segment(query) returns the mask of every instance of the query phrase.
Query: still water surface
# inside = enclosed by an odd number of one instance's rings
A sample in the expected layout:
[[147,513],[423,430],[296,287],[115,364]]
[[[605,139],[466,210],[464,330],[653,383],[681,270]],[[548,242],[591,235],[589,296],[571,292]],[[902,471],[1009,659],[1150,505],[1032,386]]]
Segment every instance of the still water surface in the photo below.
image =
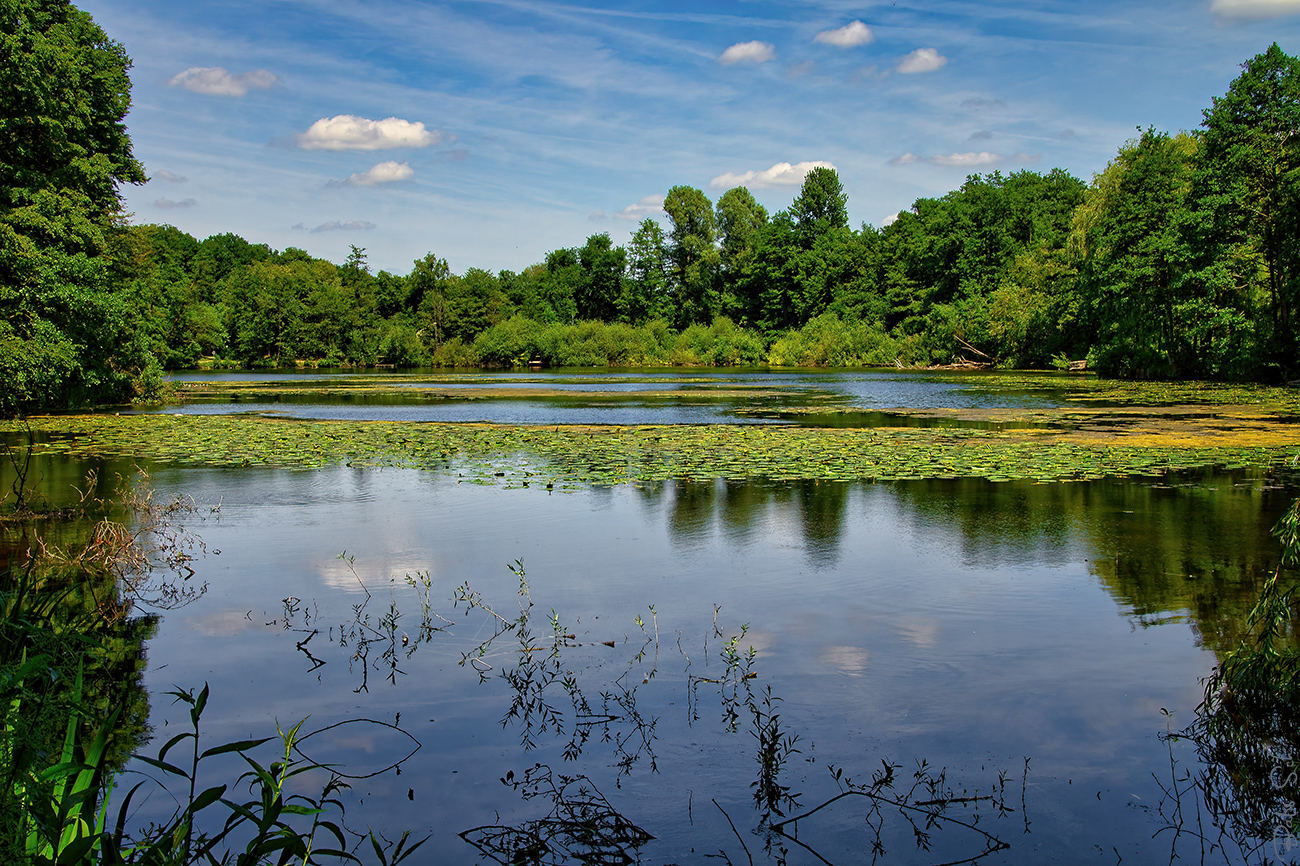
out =
[[[162,693],[209,683],[213,696],[204,724],[210,744],[273,733],[276,722],[317,730],[348,721],[303,743],[312,760],[347,765],[349,828],[432,835],[414,861],[451,864],[483,861],[462,831],[544,819],[555,805],[509,786],[537,764],[598,789],[610,807],[655,838],[638,849],[644,863],[769,861],[754,784],[763,781],[759,734],[776,732],[787,739],[775,781],[795,800],[776,800],[786,817],[808,811],[838,794],[832,767],[861,782],[890,760],[905,791],[920,761],[945,774],[952,795],[997,793],[1005,810],[983,801],[949,812],[1009,845],[979,862],[1148,862],[1171,854],[1158,810],[1171,753],[1158,734],[1190,723],[1217,652],[1232,647],[1276,550],[1267,531],[1293,496],[1261,471],[1209,471],[1150,479],[1044,484],[949,480],[889,484],[687,482],[550,492],[466,484],[444,474],[396,469],[203,469],[147,466],[158,494],[189,493],[201,503],[196,529],[212,552],[198,567],[210,590],[197,602],[165,614],[148,651],[153,727],[162,737],[184,718]],[[890,863],[943,863],[980,855],[987,837],[953,822],[934,827],[925,852],[902,814],[888,811],[872,831],[862,800],[840,800],[799,824],[799,844],[780,839],[791,863],[863,863],[879,839]],[[794,385],[841,390],[862,407],[900,405],[891,375],[821,374]],[[520,580],[507,566],[521,560],[531,601],[532,653],[510,632],[489,643],[499,620],[453,601],[463,584],[508,621],[520,616]],[[1012,404],[1045,396],[965,392],[949,383],[899,377],[913,401]],[[169,814],[172,803],[159,794],[141,808],[140,818]],[[724,656],[733,637],[735,652],[754,657],[729,670]],[[47,466],[54,477],[74,477],[84,466]]]
[[[509,424],[602,424],[767,423],[793,419],[814,425],[863,426],[901,422],[890,410],[922,409],[1054,408],[1065,404],[1068,389],[1059,375],[1020,375],[1015,386],[993,374],[870,370],[781,372],[686,368],[645,371],[550,371],[542,373],[492,372],[376,375],[371,373],[205,372],[173,375],[177,384],[208,382],[216,384],[212,392],[164,412],[177,413],[271,412],[292,417],[325,419],[504,423]],[[221,384],[247,386],[253,382],[267,387],[260,393],[243,388],[222,392]],[[797,414],[811,407],[834,412],[812,416]],[[292,393],[299,388],[311,388],[317,393]]]

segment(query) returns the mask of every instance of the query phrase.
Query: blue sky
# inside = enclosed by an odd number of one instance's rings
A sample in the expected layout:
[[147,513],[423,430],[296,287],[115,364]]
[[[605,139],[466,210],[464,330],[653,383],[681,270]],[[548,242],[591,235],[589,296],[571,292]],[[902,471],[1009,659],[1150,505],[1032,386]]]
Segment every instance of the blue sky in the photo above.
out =
[[715,200],[729,186],[744,183],[771,212],[788,206],[810,164],[832,164],[846,187],[851,223],[879,225],[921,196],[943,195],[971,173],[1061,167],[1088,181],[1140,127],[1192,129],[1249,59],[1276,40],[1287,54],[1300,54],[1300,0],[1144,0],[849,3],[837,0],[547,3],[528,0],[201,0],[81,0],[85,8],[134,60],[130,132],[152,181],[123,191],[135,222],[171,223],[200,238],[228,230],[279,249],[292,245],[341,263],[353,243],[366,249],[372,268],[407,274],[413,260],[433,251],[459,273],[470,267],[520,269],[602,230],[622,244],[674,184],[697,186]]

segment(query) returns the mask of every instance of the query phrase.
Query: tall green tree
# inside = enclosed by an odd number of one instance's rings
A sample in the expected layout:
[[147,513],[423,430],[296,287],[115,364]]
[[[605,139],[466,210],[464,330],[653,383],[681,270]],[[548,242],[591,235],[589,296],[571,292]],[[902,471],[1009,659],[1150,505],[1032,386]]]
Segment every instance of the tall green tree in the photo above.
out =
[[666,194],[663,206],[671,221],[669,254],[672,267],[669,288],[674,307],[674,321],[680,328],[695,323],[708,323],[718,310],[718,283],[720,274],[721,258],[717,247],[717,223],[713,205],[702,191],[688,186],[675,186]]
[[627,268],[628,272],[618,304],[618,317],[620,321],[636,324],[650,318],[667,316],[665,309],[669,262],[665,233],[659,223],[650,217],[641,222],[630,242]]
[[1183,301],[1196,291],[1191,277],[1193,252],[1184,229],[1189,220],[1188,198],[1199,142],[1188,134],[1174,137],[1148,129],[1136,140],[1127,144],[1099,177],[1076,215],[1076,245],[1085,252],[1079,289],[1091,308],[1094,364],[1105,374],[1145,378],[1181,375],[1191,363],[1185,341],[1186,326],[1178,312]]
[[759,232],[767,223],[769,214],[746,187],[735,187],[724,192],[717,202],[716,210],[721,242],[722,298],[722,311],[749,326],[757,321],[761,299],[756,289],[757,281],[749,278],[755,255],[755,243]]
[[6,0],[0,8],[0,412],[10,413],[37,406],[130,397],[132,381],[148,367],[148,350],[137,337],[129,305],[113,294],[104,255],[106,231],[121,212],[118,184],[144,182],[144,170],[134,156],[123,120],[130,106],[129,61],[122,47],[109,39],[87,14],[64,0]]
[[608,233],[599,233],[589,237],[585,245],[578,250],[579,263],[584,273],[584,278],[575,292],[575,303],[578,319],[612,321],[618,316],[618,302],[621,295],[627,257],[625,249],[613,245]]
[[[1214,234],[1202,240],[1220,248],[1218,259],[1232,262],[1237,277],[1253,278],[1266,293],[1272,333],[1273,362],[1285,375],[1297,370],[1297,306],[1300,302],[1300,59],[1287,55],[1274,42],[1267,50],[1243,64],[1243,72],[1231,84],[1225,96],[1216,98],[1204,114],[1204,172],[1199,185],[1203,218]],[[1259,266],[1250,274],[1252,258]]]
[[790,212],[796,226],[802,245],[806,248],[811,248],[819,237],[834,229],[848,228],[847,197],[835,169],[823,166],[818,166],[810,170],[804,179],[800,192],[791,205]]

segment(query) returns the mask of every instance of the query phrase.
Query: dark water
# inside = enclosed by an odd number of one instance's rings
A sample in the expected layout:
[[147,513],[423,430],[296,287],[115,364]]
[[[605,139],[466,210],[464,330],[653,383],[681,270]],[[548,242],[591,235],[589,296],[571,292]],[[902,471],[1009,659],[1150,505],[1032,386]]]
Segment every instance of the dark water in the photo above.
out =
[[[499,780],[541,764],[597,787],[612,807],[657,838],[640,849],[643,863],[703,862],[706,852],[745,858],[728,816],[755,857],[766,857],[751,785],[760,776],[754,713],[769,686],[782,732],[798,737],[779,777],[806,811],[837,793],[830,767],[864,780],[888,758],[906,779],[924,759],[959,792],[1003,787],[1010,812],[984,807],[979,827],[1011,845],[983,862],[1071,862],[1114,848],[1130,863],[1167,855],[1152,772],[1168,771],[1164,710],[1189,723],[1218,648],[1233,643],[1273,554],[1266,531],[1288,496],[1240,473],[1185,476],[1172,488],[1117,481],[1053,485],[938,480],[890,485],[682,483],[555,493],[457,484],[455,479],[407,470],[217,471],[152,466],[151,482],[159,495],[183,490],[198,495],[202,519],[192,524],[213,552],[198,568],[211,587],[203,599],[165,614],[148,650],[153,727],[162,736],[184,720],[162,692],[209,683],[213,697],[204,725],[210,743],[266,735],[306,717],[308,731],[351,720],[303,744],[310,757],[362,777],[402,760],[412,743],[384,724],[396,723],[422,746],[399,767],[351,782],[349,826],[434,834],[418,862],[477,863],[478,851],[455,835],[470,828],[544,818],[551,804],[522,796]],[[525,566],[536,646],[550,647],[552,608],[566,636],[558,666],[605,724],[583,725],[560,678],[529,698],[546,701],[557,715],[503,720],[519,692],[501,676],[538,657],[504,634],[470,665],[459,664],[494,632],[495,619],[452,603],[456,587],[466,583],[507,620],[519,616],[519,580],[506,566],[519,558]],[[859,803],[841,800],[801,826],[799,839],[833,863],[858,862],[872,838]],[[984,843],[959,825],[935,830],[932,856],[917,851],[909,825],[888,812],[882,828],[890,862],[943,862],[979,853]],[[723,649],[745,624],[738,650],[756,649],[751,679],[727,686]],[[422,595],[404,577],[428,575],[433,624],[445,630],[421,635]],[[138,815],[164,817],[172,802],[159,794]],[[728,731],[726,689],[740,695],[735,731]],[[797,845],[790,862],[817,862]],[[588,734],[574,756],[574,730]]]
[[[827,483],[659,483],[553,492],[458,483],[455,477],[403,469],[313,471],[146,466],[156,496],[194,495],[199,507],[187,524],[204,540],[210,553],[196,566],[208,594],[180,610],[165,611],[148,646],[146,681],[156,742],[182,729],[185,713],[164,694],[176,688],[211,687],[212,698],[203,722],[207,744],[270,735],[303,719],[310,758],[350,774],[346,826],[432,837],[409,863],[478,863],[486,856],[458,834],[487,826],[518,828],[526,822],[539,834],[576,798],[590,805],[599,790],[602,805],[655,837],[638,848],[625,846],[641,863],[870,862],[874,845],[886,850],[881,863],[1151,862],[1171,857],[1171,836],[1160,810],[1171,759],[1194,772],[1196,756],[1160,733],[1190,723],[1217,654],[1231,648],[1277,555],[1269,529],[1295,494],[1294,484],[1255,470],[1053,484],[938,479],[887,485]],[[846,373],[795,377],[794,386],[838,392],[865,408],[875,405],[1026,405],[1044,395],[977,394],[939,378]],[[916,814],[840,794],[834,772],[867,783],[885,760],[898,766],[895,795],[904,795],[920,773],[956,802],[917,848]],[[53,500],[65,495],[92,463],[40,462],[32,479]],[[141,803],[138,820],[162,818],[175,803],[160,792]],[[559,802],[516,784],[532,773],[568,795]],[[831,803],[798,823],[798,842],[769,828]],[[208,785],[235,776],[238,764],[213,761]],[[482,403],[526,417],[548,404]],[[102,478],[131,475],[129,462],[96,464]],[[690,406],[646,407],[661,421]],[[455,600],[470,593],[501,618]],[[564,862],[560,836],[549,836],[554,862]],[[528,595],[508,565],[522,561]],[[911,793],[910,803],[933,799],[924,785]],[[755,803],[755,791],[782,791],[774,800]]]
[[[175,382],[216,382],[216,392],[165,412],[188,413],[270,412],[295,417],[320,419],[565,424],[764,423],[790,421],[819,426],[939,425],[950,421],[907,418],[885,410],[928,408],[959,409],[1007,408],[1044,409],[1064,405],[1066,391],[1059,376],[1020,376],[1020,385],[988,387],[989,376],[918,371],[811,371],[783,372],[688,368],[653,371],[585,371],[436,373],[416,372],[392,375],[288,372],[190,373],[173,376]],[[329,395],[278,393],[274,389],[287,387],[329,390]],[[480,400],[478,392],[489,390],[506,393]],[[266,387],[262,393],[245,390],[252,382]],[[238,384],[242,387],[223,393],[220,383]]]

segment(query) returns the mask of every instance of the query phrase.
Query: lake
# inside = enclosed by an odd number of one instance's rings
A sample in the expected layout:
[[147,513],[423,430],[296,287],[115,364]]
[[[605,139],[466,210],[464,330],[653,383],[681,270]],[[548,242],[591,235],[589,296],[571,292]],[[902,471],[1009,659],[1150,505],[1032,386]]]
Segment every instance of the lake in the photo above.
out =
[[[184,719],[165,691],[211,686],[203,736],[210,744],[265,735],[306,718],[303,755],[348,774],[347,827],[432,837],[409,862],[480,863],[526,833],[550,846],[544,862],[578,862],[574,814],[603,829],[602,843],[645,863],[855,862],[940,863],[1146,862],[1171,856],[1170,774],[1196,770],[1194,751],[1159,735],[1190,724],[1217,655],[1240,641],[1249,609],[1278,556],[1269,529],[1296,494],[1295,474],[1280,465],[1209,466],[1060,483],[963,477],[889,481],[729,477],[523,486],[450,469],[323,464],[307,469],[186,465],[171,459],[75,454],[39,458],[40,484],[54,497],[92,466],[107,478],[141,464],[157,497],[193,495],[198,509],[187,523],[209,550],[194,567],[209,590],[193,603],[164,612],[146,651],[151,726],[162,738]],[[687,371],[369,376],[339,374],[184,376],[218,385],[167,413],[273,413],[311,421],[490,422],[516,424],[749,424],[871,428],[966,424],[999,430],[1058,425],[1072,386],[1061,377],[832,372]],[[138,819],[165,818],[174,804],[160,792],[139,806]],[[861,787],[892,763],[895,781],[868,798]],[[1043,413],[1043,417],[985,415],[984,410]]]

